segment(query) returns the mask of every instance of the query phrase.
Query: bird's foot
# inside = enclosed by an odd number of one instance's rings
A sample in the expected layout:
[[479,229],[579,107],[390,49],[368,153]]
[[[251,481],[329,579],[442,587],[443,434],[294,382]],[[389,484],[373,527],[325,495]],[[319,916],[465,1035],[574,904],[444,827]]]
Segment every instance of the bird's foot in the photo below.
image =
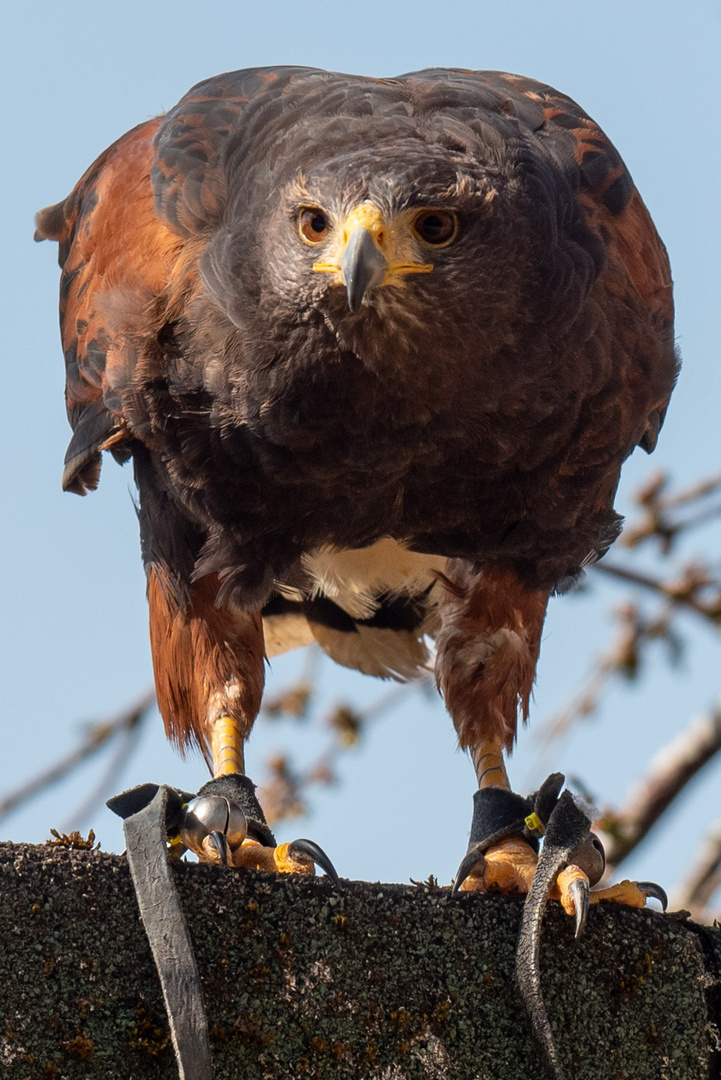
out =
[[[526,895],[530,890],[537,869],[538,857],[533,847],[521,837],[510,837],[480,853],[472,855],[473,866],[464,877],[462,863],[459,872],[459,891]],[[580,935],[584,927],[590,903],[595,902],[597,895],[602,899],[619,899],[628,895],[628,902],[635,906],[642,907],[645,900],[638,902],[643,895],[639,889],[623,892],[615,887],[597,894],[591,893],[591,882],[587,873],[574,863],[570,863],[558,873],[555,882],[551,882],[548,892],[548,898],[559,900],[565,912],[570,916],[575,917],[576,937]],[[593,881],[597,879],[592,870]]]
[[[537,792],[526,798],[504,789],[487,788],[476,791],[469,849],[458,870],[453,891],[497,892],[526,895],[530,890],[537,870],[539,838],[544,836],[559,803],[559,795],[564,779],[561,774],[551,774]],[[579,826],[573,814],[573,824],[565,824],[567,815],[562,810],[552,829],[552,846],[564,848],[562,857],[555,859],[553,871],[549,874],[549,858],[542,859],[542,873],[545,898],[559,900],[565,912],[575,918],[576,937],[583,931],[590,903],[611,901],[642,909],[649,897],[655,897],[666,908],[668,900],[663,889],[655,883],[624,881],[608,888],[591,891],[605,870],[605,858],[602,844],[588,826]]]
[[457,872],[453,891],[502,892],[512,894],[527,894],[535,873],[538,856],[539,838],[545,833],[545,826],[556,803],[564,778],[561,774],[552,774],[538,791],[527,798],[502,788],[490,787],[479,789],[474,796],[474,809],[468,850]]
[[331,861],[322,849],[311,840],[301,839],[277,845],[256,798],[254,784],[242,774],[233,774],[211,779],[185,807],[177,830],[182,844],[194,851],[202,861],[231,866],[285,873],[314,874],[316,864],[337,884],[339,879]]
[[506,894],[527,894],[535,872],[538,857],[535,849],[520,836],[511,836],[482,850],[477,848],[466,857],[469,867],[466,872],[466,860],[461,864],[456,881],[458,890],[486,893],[498,892]]
[[[213,779],[203,786],[196,795],[170,790],[166,805],[166,826],[171,855],[178,858],[187,850],[193,851],[203,862],[275,872],[314,875],[316,864],[338,885],[339,879],[331,861],[322,849],[312,841],[303,839],[277,845],[255,795],[255,787],[248,777],[241,774],[230,774]],[[107,805],[121,816],[127,817],[148,803],[158,790],[156,785],[147,784],[115,797]]]

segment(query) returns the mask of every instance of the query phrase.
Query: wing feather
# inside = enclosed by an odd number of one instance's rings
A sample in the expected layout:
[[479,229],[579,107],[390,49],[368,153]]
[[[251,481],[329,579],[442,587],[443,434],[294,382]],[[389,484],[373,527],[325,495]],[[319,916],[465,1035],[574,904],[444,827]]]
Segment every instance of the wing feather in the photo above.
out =
[[128,456],[122,445],[133,437],[113,388],[113,368],[124,368],[133,361],[133,351],[118,325],[119,298],[135,297],[136,316],[150,321],[152,299],[159,296],[167,284],[181,246],[180,238],[156,216],[149,176],[153,157],[153,138],[161,120],[155,119],[138,126],[109,147],[95,162],[64,201],[38,212],[36,238],[59,241],[59,259],[62,270],[60,312],[62,342],[66,365],[66,404],[73,433],[66,457],[62,487],[83,495],[98,484],[101,450],[112,448],[118,457]]

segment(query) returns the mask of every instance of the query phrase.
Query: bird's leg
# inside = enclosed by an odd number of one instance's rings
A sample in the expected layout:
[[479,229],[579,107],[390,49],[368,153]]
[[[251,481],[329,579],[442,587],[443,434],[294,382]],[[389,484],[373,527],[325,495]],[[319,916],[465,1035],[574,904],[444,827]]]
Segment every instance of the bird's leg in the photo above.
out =
[[[540,839],[558,798],[564,777],[554,773],[534,796],[525,798],[512,792],[503,758],[514,742],[519,715],[526,720],[549,593],[524,587],[512,565],[502,562],[485,565],[480,571],[455,559],[448,564],[446,593],[441,608],[442,627],[438,639],[438,678],[462,746],[469,748],[478,782],[468,851],[458,870],[455,890],[527,894],[535,877]],[[582,927],[589,901],[590,885],[598,881],[604,869],[591,837],[564,866],[560,866],[548,883],[548,893],[560,899],[566,911],[577,918],[577,926]]]
[[[481,806],[481,817],[492,817],[480,823],[474,820],[469,851],[473,863],[458,887],[464,891],[500,891],[506,893],[526,893],[530,887],[537,863],[537,852],[520,833],[511,833],[486,846],[484,842],[492,838],[493,832],[521,821],[520,813],[525,807],[516,806],[517,797],[512,793],[504,761],[502,744],[497,740],[491,739],[482,741],[470,750],[478,782],[477,805]],[[511,798],[505,799],[498,795],[490,797],[497,806],[489,807],[488,791],[508,794]],[[474,832],[481,833],[476,840]]]
[[524,587],[511,564],[499,561],[478,569],[466,561],[449,560],[444,581],[445,588],[440,610],[441,628],[437,636],[437,678],[462,746],[470,751],[478,781],[468,856],[459,869],[460,888],[481,891],[527,892],[535,869],[537,842],[523,823],[528,811],[525,800],[511,791],[503,755],[510,749],[515,738],[519,712],[525,720],[534,676],[548,593]]
[[[564,777],[554,773],[534,795],[525,798],[511,791],[503,755],[512,749],[518,717],[527,718],[548,594],[524,587],[511,564],[499,562],[477,569],[467,562],[449,560],[441,609],[441,629],[438,635],[437,678],[462,746],[470,751],[478,782],[468,853],[459,868],[454,889],[528,894],[535,875],[539,842],[556,806]],[[641,907],[649,894],[664,901],[663,890],[649,882],[627,882],[592,894],[589,889],[599,881],[604,871],[603,847],[589,828],[582,839],[569,841],[566,853],[548,881],[546,895],[560,900],[567,913],[575,916],[579,933],[589,904],[605,898]]]
[[194,740],[202,747],[214,777],[183,805],[177,828],[175,847],[192,849],[203,861],[274,871],[313,874],[316,862],[331,878],[338,879],[330,860],[316,844],[304,839],[278,845],[265,819],[251,780],[245,774],[244,745],[260,707],[264,678],[264,644],[261,613],[239,611],[218,601],[219,582],[213,574],[192,584],[188,601],[182,604],[166,573],[157,565],[151,568],[148,591],[151,638],[158,702],[168,733],[183,746]]

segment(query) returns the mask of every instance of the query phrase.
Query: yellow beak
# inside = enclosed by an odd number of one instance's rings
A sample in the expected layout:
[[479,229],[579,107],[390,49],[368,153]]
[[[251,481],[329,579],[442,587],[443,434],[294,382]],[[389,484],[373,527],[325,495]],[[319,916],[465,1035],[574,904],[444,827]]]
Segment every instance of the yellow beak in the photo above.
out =
[[313,269],[318,272],[329,272],[338,275],[338,284],[345,285],[350,309],[357,310],[370,289],[380,285],[403,284],[402,278],[409,273],[428,273],[434,265],[421,263],[407,257],[415,253],[412,238],[401,222],[400,227],[392,227],[374,204],[367,202],[357,207],[347,216],[338,235],[335,252],[329,252],[330,258],[314,264]]

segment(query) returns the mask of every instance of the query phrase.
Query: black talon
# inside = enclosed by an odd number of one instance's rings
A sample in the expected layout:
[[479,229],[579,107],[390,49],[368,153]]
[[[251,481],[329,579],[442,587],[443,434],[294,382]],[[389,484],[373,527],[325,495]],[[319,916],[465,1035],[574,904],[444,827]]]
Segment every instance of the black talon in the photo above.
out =
[[570,894],[573,899],[575,908],[575,939],[579,938],[585,926],[588,911],[590,904],[590,888],[588,882],[585,878],[575,878],[571,883],[569,887]]
[[336,871],[330,859],[320,846],[308,839],[297,839],[289,844],[288,851],[290,855],[301,854],[308,856],[318,865],[333,882],[336,886],[340,886],[340,880]]
[[457,871],[451,893],[453,897],[460,889],[461,885],[478,864],[485,863],[485,857],[482,850],[476,848],[473,850],[469,851],[463,859]]
[[227,866],[229,863],[229,852],[228,845],[225,834],[217,830],[214,830],[209,833],[207,838],[210,846],[216,850],[220,858],[222,865]]
[[668,898],[664,889],[656,883],[643,881],[636,882],[638,888],[648,896],[652,897],[660,901],[663,911],[666,911],[668,904]]

